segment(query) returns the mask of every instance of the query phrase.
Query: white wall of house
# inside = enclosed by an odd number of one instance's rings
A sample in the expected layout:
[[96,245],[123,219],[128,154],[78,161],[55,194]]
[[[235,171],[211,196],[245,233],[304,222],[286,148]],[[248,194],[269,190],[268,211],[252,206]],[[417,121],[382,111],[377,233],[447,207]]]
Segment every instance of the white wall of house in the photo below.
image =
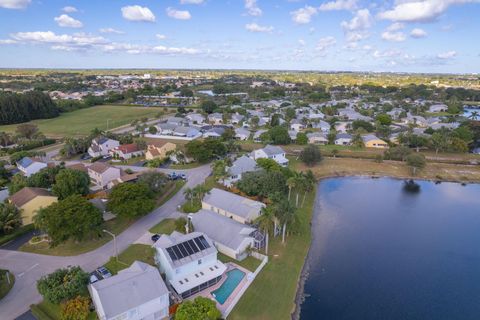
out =
[[31,165],[25,168],[19,166],[18,169],[27,177],[29,177],[34,174],[47,167],[47,164],[42,162],[33,162]]

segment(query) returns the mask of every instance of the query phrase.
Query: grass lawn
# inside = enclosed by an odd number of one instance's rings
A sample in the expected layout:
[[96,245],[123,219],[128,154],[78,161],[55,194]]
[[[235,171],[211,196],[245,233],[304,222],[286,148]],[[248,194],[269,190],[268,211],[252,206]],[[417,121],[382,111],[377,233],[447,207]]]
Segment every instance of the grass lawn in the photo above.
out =
[[241,261],[238,261],[227,256],[219,252],[217,255],[218,259],[219,260],[224,263],[232,262],[243,267],[252,272],[254,272],[261,263],[261,261],[251,256],[248,257]]
[[[20,247],[20,251],[59,256],[71,256],[80,254],[91,251],[107,243],[112,240],[112,237],[102,232],[101,237],[77,243],[74,241],[68,241],[53,248],[49,247],[48,243],[44,242],[34,245],[27,243]],[[123,231],[136,220],[130,220],[122,217],[118,217],[105,223],[103,228],[117,235]]]
[[149,228],[149,232],[156,234],[171,234],[175,229],[175,219],[171,218],[168,218],[163,220],[159,223],[150,229]]
[[312,191],[307,197],[303,208],[298,209],[300,223],[296,234],[287,235],[286,244],[282,244],[280,236],[276,238],[271,237],[269,245],[269,261],[245,293],[228,318],[229,320],[258,319],[290,320],[295,306],[295,299],[299,277],[311,242],[311,236],[310,223],[312,215],[315,196],[315,191]]
[[132,244],[118,256],[118,263],[113,256],[107,264],[106,262],[105,267],[113,274],[117,274],[119,271],[129,267],[136,260],[145,262],[155,267],[154,255],[156,251],[151,246],[142,244]]
[[[30,307],[33,314],[38,320],[61,320],[61,309],[60,305],[52,303],[46,300],[45,300],[40,303],[35,305],[31,305]],[[86,320],[93,320],[98,319],[96,312],[91,312]]]
[[196,168],[202,165],[201,163],[195,162],[191,162],[193,163],[183,164],[171,164],[168,168],[170,169],[183,170]]
[[[158,114],[159,110],[155,108],[136,107],[126,106],[102,105],[62,114],[58,117],[51,119],[42,119],[30,121],[31,123],[36,124],[41,132],[48,136],[55,137],[76,136],[87,135],[95,128],[103,130],[107,130],[107,122],[110,129],[131,123],[134,119],[139,119],[143,117],[152,117]],[[0,126],[0,131],[14,132],[18,124],[8,125]]]
[[7,270],[1,270],[0,268],[0,300],[4,297],[6,296],[13,286],[15,281],[15,278],[13,274],[9,273],[8,274],[8,280],[7,277]]

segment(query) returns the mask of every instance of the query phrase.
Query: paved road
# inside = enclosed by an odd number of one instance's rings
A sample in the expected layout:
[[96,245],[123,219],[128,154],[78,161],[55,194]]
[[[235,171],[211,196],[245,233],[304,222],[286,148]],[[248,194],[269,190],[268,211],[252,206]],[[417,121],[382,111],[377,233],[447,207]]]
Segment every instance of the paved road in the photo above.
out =
[[[69,257],[58,257],[28,253],[16,251],[0,250],[0,268],[9,270],[14,273],[16,280],[15,285],[7,296],[0,301],[0,320],[7,320],[14,319],[26,312],[31,304],[40,302],[42,299],[36,289],[36,283],[38,279],[44,275],[48,274],[59,268],[71,265],[79,265],[85,270],[90,272],[99,266],[107,262],[113,254],[113,241],[110,242],[95,250],[81,255]],[[146,216],[143,217],[119,235],[117,237],[117,243],[118,251],[121,252],[138,239],[150,228],[165,218],[176,214],[177,207],[184,202],[184,197],[182,191],[180,191],[162,206],[158,208]],[[201,167],[183,171],[187,173],[188,181],[184,187],[191,187],[203,183],[205,179],[211,172],[210,166],[206,165]]]

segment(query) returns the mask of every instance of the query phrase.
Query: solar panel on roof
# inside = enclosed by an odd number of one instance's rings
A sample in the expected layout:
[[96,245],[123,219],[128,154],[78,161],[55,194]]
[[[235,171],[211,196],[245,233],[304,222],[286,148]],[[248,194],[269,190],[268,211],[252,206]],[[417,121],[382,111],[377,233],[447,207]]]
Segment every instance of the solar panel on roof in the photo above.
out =
[[176,256],[177,256],[177,260],[178,260],[184,257],[184,256],[180,250],[179,250],[177,246],[172,246],[174,247],[171,247],[173,251],[174,251]]
[[173,261],[174,261],[178,260],[172,248],[166,248],[166,249],[172,260]]
[[199,239],[198,237],[193,239],[199,248],[200,250],[204,250],[206,249],[204,245]]
[[188,253],[188,255],[190,255],[194,254],[193,250],[190,247],[187,242],[184,242],[180,245],[183,246]]
[[194,252],[195,253],[199,252],[200,250],[197,246],[193,240],[189,240],[187,241],[190,246]]
[[178,243],[176,247],[180,250],[182,254],[182,258],[189,255],[188,253],[182,244],[180,243],[179,245]]
[[209,248],[210,246],[209,244],[204,237],[205,236],[201,236],[200,235],[199,240],[204,244],[205,248]]

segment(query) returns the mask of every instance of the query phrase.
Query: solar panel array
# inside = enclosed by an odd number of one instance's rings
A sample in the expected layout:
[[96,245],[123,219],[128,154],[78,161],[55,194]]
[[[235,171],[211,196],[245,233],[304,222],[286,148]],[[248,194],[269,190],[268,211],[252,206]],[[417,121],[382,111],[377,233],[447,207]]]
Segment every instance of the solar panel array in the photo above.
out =
[[167,248],[166,249],[172,260],[172,261],[176,261],[204,250],[209,248],[210,246],[206,240],[203,235],[183,242]]

